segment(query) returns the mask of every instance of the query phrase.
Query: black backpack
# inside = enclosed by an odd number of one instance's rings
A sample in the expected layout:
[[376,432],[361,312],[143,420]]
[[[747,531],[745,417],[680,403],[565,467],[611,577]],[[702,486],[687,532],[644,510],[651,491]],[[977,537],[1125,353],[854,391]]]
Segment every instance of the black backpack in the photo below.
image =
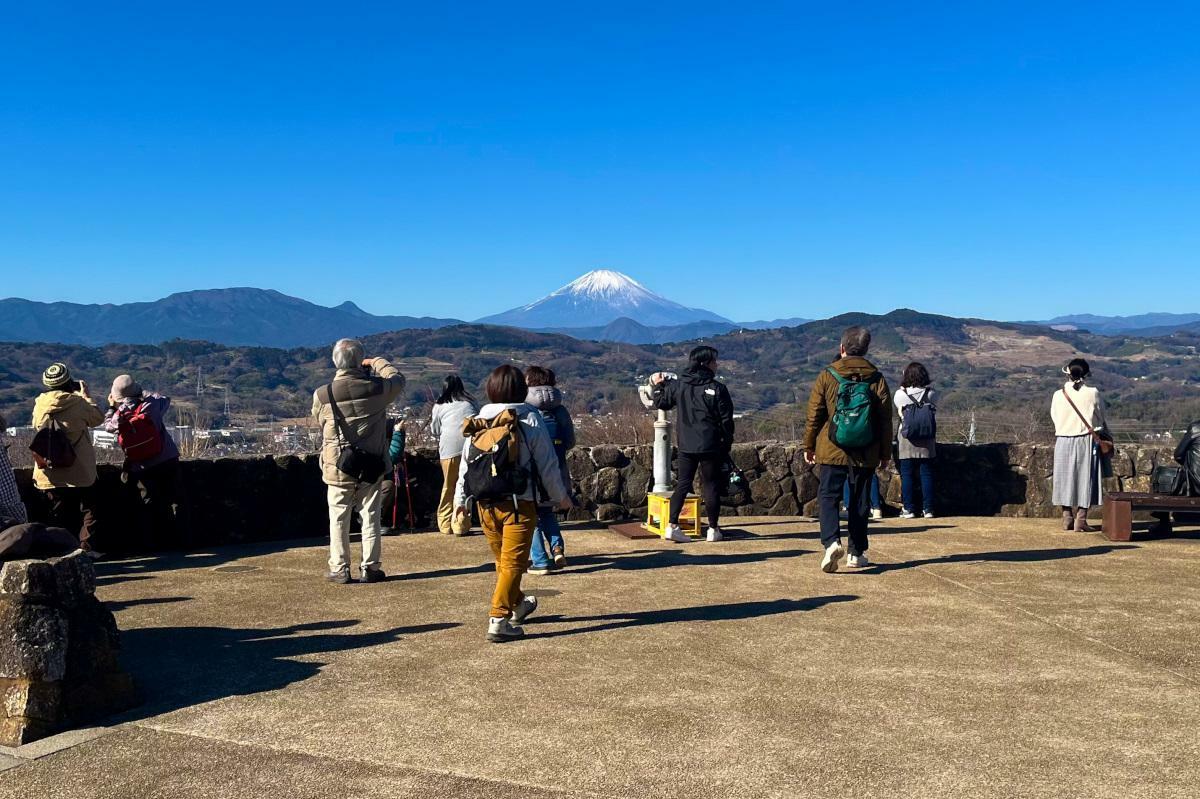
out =
[[[529,489],[532,478],[536,493],[536,472],[531,476],[530,470],[520,465],[520,450],[523,436],[520,420],[515,410],[507,409],[491,419],[473,417],[463,422],[463,434],[471,440],[465,461],[465,493],[470,501],[492,504],[510,500],[514,502]],[[532,456],[529,464],[534,463]]]
[[924,392],[920,401],[913,397],[908,391],[904,390],[905,394],[911,402],[904,406],[902,413],[901,434],[907,440],[914,443],[926,443],[936,440],[936,408],[934,404],[926,400],[928,392]]
[[51,418],[46,424],[37,431],[29,447],[36,465],[43,470],[59,468],[68,468],[76,462],[76,454],[69,438],[59,422]]

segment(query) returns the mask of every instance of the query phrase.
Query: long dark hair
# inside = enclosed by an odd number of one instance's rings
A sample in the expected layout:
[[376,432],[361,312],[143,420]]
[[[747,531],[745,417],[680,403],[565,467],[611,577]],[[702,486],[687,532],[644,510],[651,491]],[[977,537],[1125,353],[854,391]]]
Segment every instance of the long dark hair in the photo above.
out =
[[931,379],[925,366],[918,362],[912,362],[904,370],[901,382],[901,388],[926,388],[930,385]]
[[443,382],[443,389],[435,404],[445,404],[457,401],[466,401],[474,403],[474,398],[466,389],[460,376],[452,373],[446,376]]

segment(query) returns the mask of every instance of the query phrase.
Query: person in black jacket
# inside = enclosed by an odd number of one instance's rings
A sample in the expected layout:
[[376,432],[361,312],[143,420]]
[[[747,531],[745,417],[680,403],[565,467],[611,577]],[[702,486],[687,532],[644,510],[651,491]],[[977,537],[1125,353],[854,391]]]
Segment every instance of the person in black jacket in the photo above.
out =
[[[1177,447],[1173,455],[1174,460],[1185,468],[1186,476],[1186,496],[1200,496],[1200,420],[1191,423],[1185,435]],[[1157,512],[1151,515],[1158,520],[1150,529],[1151,533],[1157,535],[1169,535],[1174,531],[1170,512]]]
[[679,515],[687,495],[692,491],[697,470],[701,476],[703,500],[708,519],[707,541],[720,541],[719,512],[720,476],[733,442],[734,425],[732,401],[725,385],[715,379],[718,350],[708,346],[698,346],[690,352],[688,369],[676,380],[668,379],[660,372],[652,376],[654,407],[661,410],[678,409],[676,420],[678,452],[677,484],[670,502],[670,515],[667,538],[678,543],[690,540],[678,527]]

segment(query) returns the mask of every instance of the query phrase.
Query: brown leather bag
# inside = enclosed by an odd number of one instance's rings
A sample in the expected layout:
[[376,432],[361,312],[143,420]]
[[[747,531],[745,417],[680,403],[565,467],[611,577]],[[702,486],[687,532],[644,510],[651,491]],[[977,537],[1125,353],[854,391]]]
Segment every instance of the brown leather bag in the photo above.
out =
[[1114,442],[1102,436],[1097,432],[1083,415],[1075,404],[1071,399],[1065,387],[1061,390],[1065,398],[1079,417],[1093,438],[1098,448],[1101,457],[1107,458],[1111,456],[1115,448]]

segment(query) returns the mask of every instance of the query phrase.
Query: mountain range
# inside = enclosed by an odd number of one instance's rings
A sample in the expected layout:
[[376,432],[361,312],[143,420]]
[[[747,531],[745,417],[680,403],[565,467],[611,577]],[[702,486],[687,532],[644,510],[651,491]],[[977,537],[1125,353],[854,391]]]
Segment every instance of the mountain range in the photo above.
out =
[[[369,314],[350,301],[329,308],[272,290],[253,288],[227,288],[176,293],[157,301],[116,304],[41,303],[17,298],[0,300],[0,340],[92,345],[121,344],[151,344],[178,339],[232,345],[286,348],[326,345],[343,336],[361,337],[396,330],[431,329],[468,324],[460,319]],[[743,330],[766,330],[804,325],[806,318],[733,322],[709,310],[685,306],[653,292],[634,279],[617,271],[594,269],[546,296],[516,308],[477,320],[476,324],[497,325],[564,334],[578,339],[644,345],[703,339]],[[1177,332],[1200,332],[1200,314],[1152,314],[1129,316],[1072,315],[1026,324],[1106,335],[1166,336]]]
[[461,323],[457,320],[403,316],[378,316],[367,313],[349,301],[332,308],[318,305],[271,290],[252,288],[230,288],[177,293],[157,301],[120,304],[43,303],[14,298],[0,300],[0,340],[50,342],[69,344],[101,345],[111,343],[152,344],[175,339],[199,340],[231,345],[252,345],[284,348],[329,343],[346,336],[362,336],[391,330],[429,328]]

